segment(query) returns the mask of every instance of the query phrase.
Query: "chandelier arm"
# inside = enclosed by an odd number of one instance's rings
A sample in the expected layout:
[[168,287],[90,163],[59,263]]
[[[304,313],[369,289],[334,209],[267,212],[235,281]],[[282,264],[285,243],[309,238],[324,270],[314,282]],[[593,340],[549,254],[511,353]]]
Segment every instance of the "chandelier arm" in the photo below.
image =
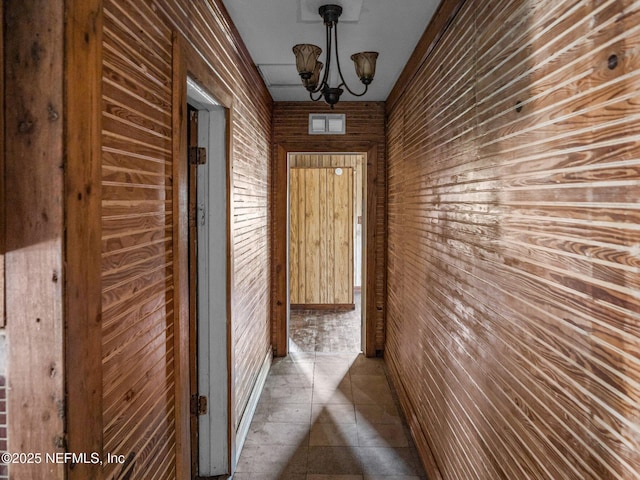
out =
[[342,82],[340,86],[344,86],[348,92],[357,97],[361,97],[366,93],[368,89],[368,85],[365,85],[365,89],[362,93],[358,94],[351,90],[344,79],[343,75],[341,71],[340,62],[338,52],[339,54],[338,44],[337,27],[334,32],[335,38],[336,60],[337,67],[340,78]]
[[321,91],[323,87],[328,86],[329,74],[331,64],[332,50],[332,42],[331,35],[332,25],[327,23],[326,28],[326,49],[327,51],[325,60],[326,62],[325,69],[323,73],[323,78],[318,88]]
[[320,100],[322,97],[323,96],[322,93],[319,93],[318,97],[316,98],[313,97],[313,94],[318,92],[311,92],[311,91],[309,92],[311,100],[315,102]]
[[343,87],[343,86],[354,96],[359,97],[363,96],[367,93],[368,89],[368,85],[365,85],[365,88],[363,92],[358,94],[359,93],[355,93],[349,89],[349,88],[344,82],[340,84],[339,87]]
[[318,101],[321,95],[317,99],[313,99],[313,94],[321,92],[325,86],[327,86],[328,73],[330,68],[331,56],[331,50],[332,48],[330,26],[326,24],[326,50],[327,50],[323,75],[322,80],[318,84],[316,88],[312,90],[308,90],[313,101]]

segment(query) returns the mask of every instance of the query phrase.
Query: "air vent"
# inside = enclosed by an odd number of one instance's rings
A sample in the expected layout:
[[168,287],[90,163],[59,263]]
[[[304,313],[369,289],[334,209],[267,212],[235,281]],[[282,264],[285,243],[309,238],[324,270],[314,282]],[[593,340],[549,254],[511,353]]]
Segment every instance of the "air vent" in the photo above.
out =
[[319,134],[340,135],[345,134],[346,128],[346,123],[345,114],[309,114],[309,134]]

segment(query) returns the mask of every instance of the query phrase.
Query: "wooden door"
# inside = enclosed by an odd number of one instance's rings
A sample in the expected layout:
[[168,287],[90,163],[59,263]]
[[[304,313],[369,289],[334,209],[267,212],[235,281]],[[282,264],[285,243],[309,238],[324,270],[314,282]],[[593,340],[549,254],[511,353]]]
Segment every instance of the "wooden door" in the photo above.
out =
[[353,291],[353,168],[291,168],[290,175],[290,301],[292,308],[354,308]]

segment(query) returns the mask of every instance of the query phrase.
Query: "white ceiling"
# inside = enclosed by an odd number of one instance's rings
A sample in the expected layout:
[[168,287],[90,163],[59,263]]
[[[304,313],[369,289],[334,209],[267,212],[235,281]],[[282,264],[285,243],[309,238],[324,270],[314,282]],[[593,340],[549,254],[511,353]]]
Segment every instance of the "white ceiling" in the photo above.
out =
[[[353,91],[360,92],[365,88],[355,75],[351,54],[362,51],[378,51],[379,55],[374,80],[365,96],[359,98],[351,96],[346,90],[340,100],[384,101],[387,97],[441,0],[222,0],[261,73],[275,101],[309,101],[309,95],[302,85],[295,67],[295,58],[291,49],[297,43],[312,43],[322,48],[323,52],[319,60],[325,63],[325,29],[318,11],[319,6],[329,3],[341,5],[344,11],[337,25],[341,68],[346,81]],[[334,78],[330,86],[338,86]],[[336,68],[332,61],[332,71]]]

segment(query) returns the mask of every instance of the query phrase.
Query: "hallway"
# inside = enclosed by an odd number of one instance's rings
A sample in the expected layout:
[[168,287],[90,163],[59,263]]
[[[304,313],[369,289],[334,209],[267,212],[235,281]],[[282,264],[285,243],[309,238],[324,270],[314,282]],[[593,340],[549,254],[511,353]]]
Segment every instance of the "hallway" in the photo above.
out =
[[[426,478],[405,422],[400,413],[397,397],[390,387],[382,358],[365,358],[360,352],[344,352],[344,338],[359,337],[359,322],[349,322],[341,328],[326,328],[326,323],[333,325],[342,317],[349,318],[353,316],[352,312],[340,314],[329,313],[306,315],[308,326],[303,337],[292,324],[292,339],[312,338],[315,342],[298,342],[312,351],[294,351],[287,357],[274,360],[245,443],[233,480],[420,480]],[[304,322],[303,315],[298,313],[298,323]],[[319,327],[322,331],[322,336],[315,332]]]

